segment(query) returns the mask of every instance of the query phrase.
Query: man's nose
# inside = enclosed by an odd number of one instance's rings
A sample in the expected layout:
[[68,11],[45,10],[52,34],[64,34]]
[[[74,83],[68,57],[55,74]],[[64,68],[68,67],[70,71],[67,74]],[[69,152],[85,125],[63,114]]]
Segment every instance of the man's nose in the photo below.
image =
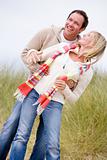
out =
[[72,21],[70,21],[69,25],[72,26],[74,25],[74,22]]

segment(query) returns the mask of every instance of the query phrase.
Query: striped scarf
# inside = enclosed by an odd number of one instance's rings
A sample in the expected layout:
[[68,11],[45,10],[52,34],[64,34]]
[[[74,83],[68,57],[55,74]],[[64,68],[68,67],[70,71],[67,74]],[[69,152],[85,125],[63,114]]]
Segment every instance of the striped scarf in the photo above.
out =
[[[14,95],[19,101],[23,101],[25,97],[29,94],[36,85],[47,72],[49,69],[49,68],[53,62],[59,55],[67,53],[69,51],[75,52],[77,53],[79,49],[79,46],[78,46],[74,44],[66,44],[66,45],[64,44],[60,49],[56,51],[54,55],[51,57],[36,70],[27,81],[18,86],[18,87]],[[52,88],[42,95],[41,94],[37,101],[37,102],[32,105],[38,105],[37,112],[38,115],[40,115],[47,106],[51,100],[53,96],[57,91],[58,90],[56,86],[54,86],[56,85],[52,86]],[[73,74],[76,74],[81,75],[89,69],[90,65],[91,64],[86,63],[86,65],[84,62],[84,64],[78,67],[78,71],[77,72],[79,73],[74,73],[62,76],[61,78],[60,76],[60,79],[66,81],[70,79],[72,79]]]
[[20,101],[23,101],[24,99],[31,91],[36,85],[40,80],[47,72],[49,69],[49,68],[53,62],[59,55],[67,53],[70,49],[71,50],[74,52],[76,51],[78,47],[76,46],[78,45],[72,44],[67,44],[65,45],[65,44],[61,46],[63,47],[60,47],[60,49],[56,51],[54,55],[46,60],[46,62],[41,65],[31,76],[27,81],[18,86],[18,87],[15,93],[14,92],[14,96]]
[[[50,90],[49,90],[43,94],[41,95],[40,96],[38,99],[33,105],[38,105],[37,110],[37,115],[40,115],[44,110],[50,102],[52,98],[54,95],[58,90],[56,85],[53,85]],[[72,78],[76,75],[81,75],[85,72],[90,68],[90,63],[84,64],[86,63],[79,65],[77,70],[74,70],[74,73],[71,73],[60,77],[60,80],[62,80],[66,82],[67,81],[70,79],[74,79]]]

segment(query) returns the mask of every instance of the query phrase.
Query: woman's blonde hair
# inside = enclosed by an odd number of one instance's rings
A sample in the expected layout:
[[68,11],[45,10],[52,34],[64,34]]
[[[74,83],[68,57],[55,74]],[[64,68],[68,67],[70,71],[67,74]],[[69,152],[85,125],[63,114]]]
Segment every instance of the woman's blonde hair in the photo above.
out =
[[102,56],[106,47],[106,43],[107,43],[105,38],[101,33],[94,31],[90,32],[94,34],[93,43],[92,42],[93,46],[91,48],[86,51],[84,55],[87,59],[87,60],[91,60],[91,63],[96,63]]

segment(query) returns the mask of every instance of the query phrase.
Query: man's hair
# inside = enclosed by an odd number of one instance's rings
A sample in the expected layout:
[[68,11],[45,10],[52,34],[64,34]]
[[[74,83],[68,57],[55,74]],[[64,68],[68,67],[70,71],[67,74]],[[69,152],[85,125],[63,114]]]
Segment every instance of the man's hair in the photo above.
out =
[[84,21],[81,28],[84,28],[84,30],[87,26],[89,22],[88,19],[88,17],[85,11],[81,10],[74,10],[68,15],[67,19],[72,15],[70,14],[77,13],[83,16],[84,17]]

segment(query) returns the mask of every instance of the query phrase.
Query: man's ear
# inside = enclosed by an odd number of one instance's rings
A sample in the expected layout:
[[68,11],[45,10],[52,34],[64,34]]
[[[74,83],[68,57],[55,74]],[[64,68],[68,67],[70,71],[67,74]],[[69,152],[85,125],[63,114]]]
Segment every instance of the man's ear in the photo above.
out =
[[83,32],[85,29],[86,28],[81,28],[79,33]]

